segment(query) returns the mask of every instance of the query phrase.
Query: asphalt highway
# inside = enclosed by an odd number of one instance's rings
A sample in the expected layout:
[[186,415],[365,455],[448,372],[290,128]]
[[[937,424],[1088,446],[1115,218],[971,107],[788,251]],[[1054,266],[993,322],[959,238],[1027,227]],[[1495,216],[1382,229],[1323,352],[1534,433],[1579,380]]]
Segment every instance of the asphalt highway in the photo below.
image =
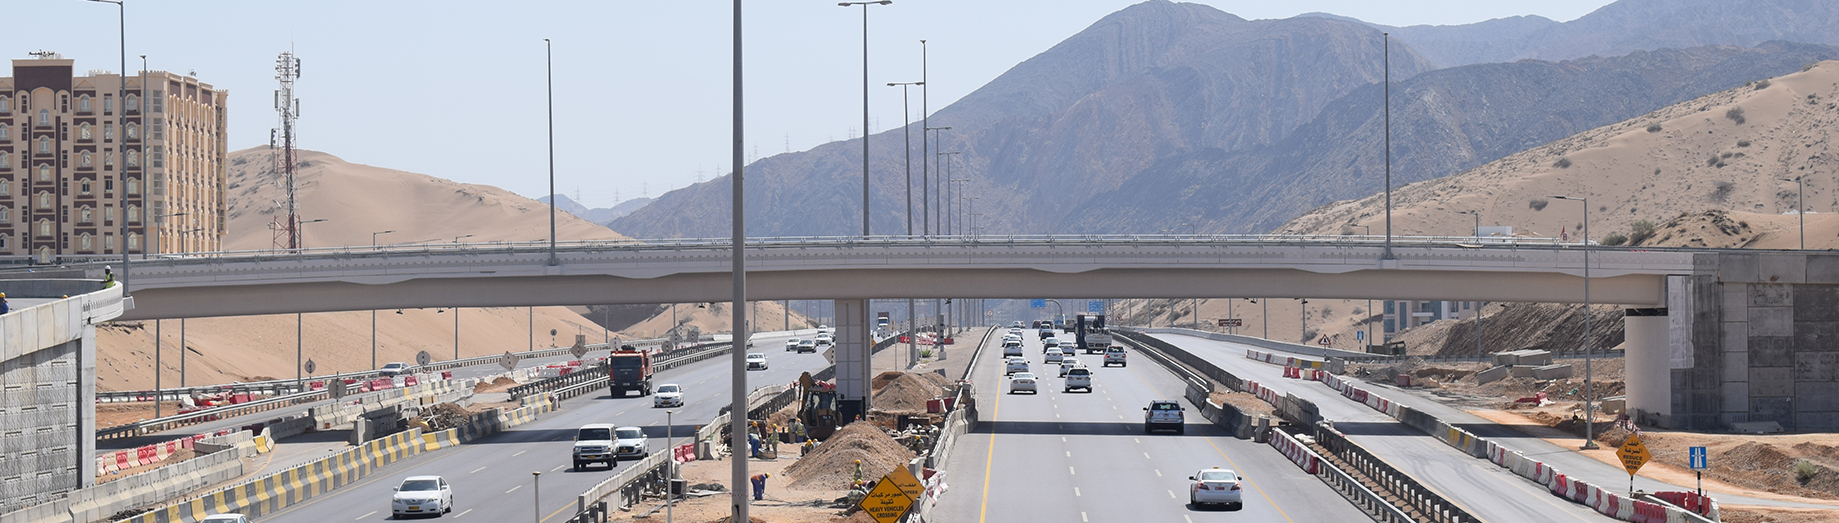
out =
[[[604,391],[564,401],[561,411],[544,414],[539,421],[453,448],[422,454],[394,464],[361,481],[263,518],[264,522],[376,521],[390,519],[392,489],[406,476],[441,475],[454,485],[456,507],[446,518],[483,522],[528,521],[539,511],[543,522],[561,521],[573,515],[577,495],[634,464],[638,459],[624,459],[612,470],[596,465],[575,473],[572,469],[571,451],[574,429],[590,422],[642,427],[649,437],[652,451],[666,449],[666,410],[674,411],[676,443],[686,443],[696,427],[711,420],[730,400],[730,359],[722,357],[660,372],[654,378],[654,385],[676,383],[686,390],[686,405],[675,409],[653,409],[651,396],[612,398]],[[801,372],[820,370],[829,365],[821,353],[797,354],[782,351],[785,337],[757,339],[757,350],[769,356],[769,370],[748,372],[749,388],[794,383]],[[539,506],[532,472],[542,471]]]
[[[1493,523],[1594,522],[1615,521],[1584,506],[1554,496],[1542,486],[1522,478],[1483,459],[1474,458],[1364,405],[1347,398],[1321,383],[1282,377],[1282,367],[1245,358],[1246,345],[1190,336],[1161,334],[1155,336],[1201,357],[1242,378],[1255,380],[1281,394],[1289,393],[1316,403],[1323,418],[1332,420],[1336,428],[1380,458],[1484,521]],[[1394,392],[1385,394],[1390,398],[1399,396]],[[1611,482],[1604,486],[1623,485]]]
[[[1033,331],[1024,330],[1024,354],[1040,381],[1040,394],[1009,394],[1000,348],[987,348],[972,372],[983,423],[959,441],[946,468],[949,489],[932,512],[934,520],[962,522],[1056,521],[1069,522],[1166,522],[1247,521],[1298,522],[1371,520],[1318,479],[1305,473],[1269,446],[1235,438],[1200,417],[1196,408],[1189,404],[1184,435],[1144,432],[1142,409],[1153,399],[1182,399],[1185,383],[1146,357],[1131,354],[1128,367],[1100,367],[1099,354],[1077,356],[1093,370],[1093,392],[1064,392],[1056,367],[1044,365],[1042,345]],[[1188,476],[1212,467],[1232,469],[1248,478],[1242,493],[1243,509],[1234,511],[1219,507],[1195,507],[1188,504]]]

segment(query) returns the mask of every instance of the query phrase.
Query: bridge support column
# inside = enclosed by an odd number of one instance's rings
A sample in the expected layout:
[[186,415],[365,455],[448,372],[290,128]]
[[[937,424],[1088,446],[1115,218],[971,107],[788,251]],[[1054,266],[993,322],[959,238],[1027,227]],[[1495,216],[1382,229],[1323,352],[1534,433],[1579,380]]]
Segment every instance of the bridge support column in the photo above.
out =
[[868,300],[835,300],[836,342],[835,359],[840,425],[845,425],[858,416],[865,415],[870,408],[871,350],[874,342],[871,338]]
[[1650,424],[1662,424],[1672,416],[1669,352],[1670,343],[1669,308],[1645,308],[1641,309],[1626,309],[1624,317],[1625,331],[1624,352],[1626,395],[1626,410],[1639,422],[1645,421]]

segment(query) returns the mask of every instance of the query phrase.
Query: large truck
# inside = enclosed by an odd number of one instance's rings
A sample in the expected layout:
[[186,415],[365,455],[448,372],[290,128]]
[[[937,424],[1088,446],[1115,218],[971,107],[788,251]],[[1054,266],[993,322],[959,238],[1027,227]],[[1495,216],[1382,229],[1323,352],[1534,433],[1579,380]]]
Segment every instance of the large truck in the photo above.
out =
[[1112,337],[1105,325],[1105,315],[1099,314],[1079,314],[1075,316],[1074,324],[1076,347],[1079,351],[1089,354],[1096,353],[1104,353],[1112,344]]
[[629,345],[624,345],[611,353],[607,360],[609,389],[613,397],[618,398],[625,397],[627,392],[635,390],[640,392],[640,396],[650,395],[652,390],[651,380],[653,372],[651,354]]

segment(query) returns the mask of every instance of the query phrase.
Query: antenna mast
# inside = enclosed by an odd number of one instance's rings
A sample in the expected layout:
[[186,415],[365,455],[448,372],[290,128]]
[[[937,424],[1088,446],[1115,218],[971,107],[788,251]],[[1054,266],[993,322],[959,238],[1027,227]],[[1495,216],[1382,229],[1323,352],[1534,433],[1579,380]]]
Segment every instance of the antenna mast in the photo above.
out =
[[291,50],[280,54],[276,61],[276,78],[279,82],[279,89],[274,92],[274,105],[279,117],[279,126],[271,135],[271,149],[276,150],[276,171],[284,174],[286,198],[286,222],[280,228],[285,231],[287,238],[286,248],[292,250],[300,249],[298,209],[296,195],[296,184],[295,123],[299,115],[299,101],[294,92],[294,84],[300,73],[300,61]]

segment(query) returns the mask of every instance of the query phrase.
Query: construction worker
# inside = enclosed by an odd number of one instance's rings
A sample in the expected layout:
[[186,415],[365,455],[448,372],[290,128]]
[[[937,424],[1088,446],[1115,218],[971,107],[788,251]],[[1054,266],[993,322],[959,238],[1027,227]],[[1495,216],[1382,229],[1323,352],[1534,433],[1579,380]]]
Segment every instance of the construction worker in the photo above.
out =
[[2,315],[10,312],[10,304],[7,302],[5,293],[0,293],[0,315]]
[[115,278],[112,272],[112,267],[105,264],[105,272],[103,280],[104,288],[109,288],[115,286]]
[[749,477],[752,485],[753,499],[757,501],[763,499],[764,491],[766,487],[766,481],[771,475],[767,473],[762,473]]

